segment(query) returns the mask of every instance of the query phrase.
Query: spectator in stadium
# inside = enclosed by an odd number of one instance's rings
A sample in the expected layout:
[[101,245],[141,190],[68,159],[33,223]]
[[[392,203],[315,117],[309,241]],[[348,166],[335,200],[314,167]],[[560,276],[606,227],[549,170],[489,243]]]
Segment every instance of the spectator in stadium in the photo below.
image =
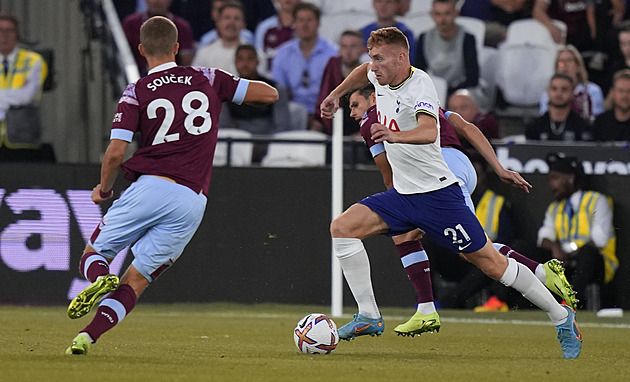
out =
[[154,16],[163,16],[168,18],[174,22],[179,32],[178,42],[180,45],[179,53],[176,57],[178,64],[183,66],[190,65],[195,52],[193,42],[192,29],[186,20],[173,14],[169,10],[172,0],[144,0],[147,6],[147,10],[143,12],[137,12],[125,18],[122,26],[137,64],[141,76],[145,75],[148,70],[146,59],[138,52],[137,48],[140,43],[140,28],[143,22]]
[[544,140],[563,141],[567,142],[591,140],[589,123],[580,116],[572,107],[573,91],[574,85],[573,78],[566,74],[562,73],[555,73],[551,79],[547,90],[548,98],[548,109],[545,113],[528,124],[525,133],[527,139],[532,140]]
[[221,32],[218,27],[221,10],[225,5],[229,4],[233,6],[239,5],[242,15],[241,25],[239,35],[240,40],[248,44],[253,44],[254,40],[253,34],[250,30],[246,29],[245,18],[245,10],[241,1],[237,0],[212,0],[211,17],[215,24],[216,28],[209,30],[200,37],[197,49],[201,49],[215,42],[222,37]]
[[19,161],[54,160],[54,156],[50,158],[43,157],[44,152],[40,150],[41,136],[41,122],[39,114],[39,104],[42,94],[42,88],[48,72],[47,65],[42,56],[36,52],[18,47],[19,33],[19,20],[13,16],[6,14],[0,14],[0,57],[2,65],[0,69],[0,161]]
[[609,91],[613,84],[613,76],[619,71],[623,69],[630,69],[630,20],[625,20],[619,25],[617,34],[618,50],[616,58],[614,58],[604,71],[606,72],[608,76],[602,88],[607,95],[605,103],[606,109],[610,109],[610,95]]
[[262,54],[263,64],[263,72],[271,72],[271,64],[278,47],[294,37],[294,31],[293,22],[294,24],[293,8],[300,0],[276,0],[278,11],[276,15],[271,16],[260,23],[256,29],[255,34],[255,47]]
[[192,63],[195,66],[200,66],[220,68],[232,74],[236,73],[236,68],[234,62],[236,50],[238,46],[245,43],[239,36],[245,25],[243,8],[239,2],[227,1],[219,10],[217,21],[217,30],[220,37],[215,41],[206,46],[199,49],[196,53]]
[[[532,17],[544,24],[550,32],[554,41],[558,44],[570,44],[574,46],[581,52],[585,51],[592,48],[597,33],[594,1],[590,0],[536,0],[532,12]],[[567,29],[565,38],[561,29],[552,23],[552,20],[558,20],[566,24]]]
[[258,73],[257,69],[259,62],[256,49],[250,44],[241,45],[236,49],[235,60],[236,74],[240,77],[249,80],[255,80],[264,82],[278,89],[279,97],[278,101],[273,104],[252,106],[245,104],[238,105],[231,102],[225,102],[220,117],[220,127],[225,126],[245,130],[255,135],[269,135],[281,131],[294,129],[291,124],[292,116],[289,111],[289,103],[287,90],[280,87],[276,87],[276,82],[263,76]]
[[302,2],[295,5],[293,12],[296,37],[281,46],[278,50],[272,64],[272,77],[277,83],[291,91],[291,99],[305,107],[311,117],[315,112],[323,74],[326,65],[329,59],[337,54],[337,48],[330,42],[320,37],[318,31],[320,22],[321,12],[318,7],[310,3]]
[[[144,289],[178,259],[200,224],[206,207],[214,151],[217,141],[217,126],[222,101],[266,104],[275,101],[278,95],[274,88],[262,82],[241,79],[212,68],[178,67],[175,61],[178,45],[176,24],[164,17],[152,17],[141,26],[139,51],[146,57],[150,70],[147,76],[128,86],[120,100],[115,118],[112,123],[111,140],[103,159],[100,184],[93,188],[92,201],[98,204],[115,196],[113,189],[118,173],[124,169],[127,179],[134,182],[109,209],[95,231],[85,249],[80,266],[81,275],[93,283],[72,299],[68,309],[69,318],[82,318],[105,296],[91,322],[75,337],[65,354],[86,355],[101,335],[112,329],[130,313]],[[134,259],[120,280],[110,272],[109,265],[123,248],[132,244]],[[142,132],[144,147],[123,163],[124,153],[135,131]],[[156,81],[165,76],[183,80],[172,82],[166,86],[158,86]],[[154,115],[156,108],[164,111],[159,118]],[[154,107],[156,100],[160,106]]]
[[[347,30],[343,32],[339,41],[339,56],[335,56],[330,58],[325,68],[321,84],[317,106],[318,111],[322,101],[331,91],[342,82],[345,77],[355,68],[361,64],[361,58],[367,51],[363,42],[361,31]],[[341,104],[344,111],[344,135],[352,135],[358,133],[359,127],[354,118],[350,116],[350,109],[348,106],[348,101],[345,97],[341,100]],[[310,128],[312,130],[322,131],[328,134],[332,134],[332,121],[328,119],[323,119],[318,113],[313,119]]]
[[613,80],[613,86],[610,92],[610,96],[612,104],[612,109],[605,112],[597,117],[592,127],[593,140],[598,141],[630,141],[630,69],[623,69],[615,73]]
[[[471,92],[466,89],[461,89],[454,92],[448,100],[448,109],[461,115],[466,120],[476,125],[483,133],[488,140],[500,138],[500,131],[497,119],[492,114],[483,112],[479,108],[472,95]],[[463,140],[464,147],[470,147],[470,145],[467,141]]]
[[405,24],[396,20],[397,14],[401,11],[400,6],[400,0],[373,0],[372,5],[376,14],[376,20],[360,29],[363,35],[364,43],[366,43],[369,37],[371,32],[380,28],[389,27],[395,27],[402,31],[408,39],[410,47],[410,51],[412,55],[415,53],[415,37],[412,30]]
[[[578,50],[573,45],[567,45],[558,50],[555,63],[555,69],[557,73],[563,73],[568,75],[572,78],[574,86],[573,92],[574,96],[571,102],[572,108],[584,119],[590,123],[594,120],[596,116],[604,112],[604,100],[603,93],[599,85],[589,81],[588,73],[582,57]],[[548,93],[543,93],[540,100],[539,111],[542,114],[547,111],[549,102]]]
[[448,84],[448,95],[452,94],[455,90],[465,88],[475,88],[479,82],[479,70],[475,37],[467,32],[454,21],[459,14],[455,6],[455,0],[433,0],[431,15],[435,23],[435,27],[421,34],[417,40],[414,66],[428,72],[432,75],[444,78]]
[[612,280],[619,263],[616,254],[616,238],[613,223],[613,201],[607,196],[598,192],[585,189],[582,165],[576,158],[565,156],[561,154],[550,154],[547,159],[549,167],[548,185],[555,200],[547,208],[542,225],[539,229],[537,243],[547,256],[562,261],[567,269],[567,277],[574,287],[579,301],[578,308],[583,308],[587,302],[588,297],[585,291],[589,284],[596,283],[602,286]]

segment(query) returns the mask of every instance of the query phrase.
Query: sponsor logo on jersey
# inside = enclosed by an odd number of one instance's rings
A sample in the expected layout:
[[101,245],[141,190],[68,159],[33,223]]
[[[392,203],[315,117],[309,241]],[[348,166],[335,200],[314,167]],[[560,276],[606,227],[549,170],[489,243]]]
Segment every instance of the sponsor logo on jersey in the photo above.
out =
[[424,109],[434,110],[434,106],[427,102],[419,101],[414,107],[415,110]]

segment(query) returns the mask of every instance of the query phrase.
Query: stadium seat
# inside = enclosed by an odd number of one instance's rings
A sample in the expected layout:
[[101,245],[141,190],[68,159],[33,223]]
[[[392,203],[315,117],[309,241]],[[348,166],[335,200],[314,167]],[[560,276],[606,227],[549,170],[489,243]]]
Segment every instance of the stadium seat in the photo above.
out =
[[351,12],[349,13],[340,13],[334,14],[330,13],[322,14],[320,22],[319,35],[323,38],[337,45],[338,45],[341,34],[346,30],[353,29],[358,30],[374,20],[364,13],[355,13]]
[[545,90],[554,71],[554,66],[557,48],[547,28],[541,23],[532,19],[514,21],[508,28],[506,40],[499,48],[498,64],[496,81],[506,103],[513,106],[530,108],[538,105],[541,95]]
[[442,107],[446,108],[447,103],[448,99],[448,83],[444,78],[433,75],[430,75],[431,79],[432,79],[437,92],[438,98]]
[[326,163],[326,142],[328,136],[321,132],[307,130],[303,131],[290,131],[280,132],[273,135],[273,139],[280,140],[289,140],[314,141],[317,143],[305,143],[269,142],[267,153],[260,164],[264,167],[309,167],[324,166]]
[[218,129],[218,136],[219,140],[216,147],[214,158],[213,166],[224,166],[228,165],[228,144],[231,145],[231,149],[230,166],[250,166],[252,162],[253,144],[252,142],[226,142],[225,140],[230,138],[239,139],[251,139],[253,135],[249,132],[244,130],[233,128],[222,128],[224,127]]
[[471,17],[460,16],[456,18],[456,23],[464,28],[466,32],[472,34],[475,38],[476,42],[476,46],[478,54],[484,46],[486,28],[485,24],[482,20]]
[[403,23],[414,32],[414,35],[417,39],[420,34],[434,27],[435,23],[428,12],[424,13],[416,13],[412,15],[409,15],[399,19]]

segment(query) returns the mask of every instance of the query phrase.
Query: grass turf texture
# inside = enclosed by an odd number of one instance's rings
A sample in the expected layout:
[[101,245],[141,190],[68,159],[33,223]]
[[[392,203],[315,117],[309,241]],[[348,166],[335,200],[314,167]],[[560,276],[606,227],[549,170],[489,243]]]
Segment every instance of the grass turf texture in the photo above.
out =
[[[69,381],[115,380],[120,381],[291,381],[314,380],[363,381],[467,381],[627,381],[630,374],[630,318],[602,319],[589,312],[578,312],[578,321],[584,337],[583,352],[577,360],[564,360],[554,330],[545,313],[537,311],[520,311],[497,314],[481,314],[464,311],[441,310],[442,326],[441,332],[408,338],[398,337],[392,329],[412,315],[413,309],[383,308],[387,331],[380,337],[360,337],[349,342],[342,341],[331,355],[306,355],[299,353],[294,344],[292,332],[298,320],[310,312],[328,313],[328,306],[244,305],[218,303],[207,304],[140,305],[113,330],[105,334],[86,356],[68,356],[63,353],[77,332],[91,321],[93,313],[79,320],[68,320],[64,307],[0,307],[0,381]],[[348,321],[350,317],[334,318],[339,327]],[[347,314],[355,309],[345,308]]]

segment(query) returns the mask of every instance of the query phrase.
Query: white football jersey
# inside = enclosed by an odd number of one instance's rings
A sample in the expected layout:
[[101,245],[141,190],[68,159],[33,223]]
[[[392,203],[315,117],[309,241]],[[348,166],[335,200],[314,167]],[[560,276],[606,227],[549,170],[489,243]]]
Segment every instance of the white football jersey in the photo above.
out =
[[410,75],[403,83],[395,87],[379,85],[373,72],[368,71],[368,79],[374,84],[376,92],[376,100],[379,122],[394,131],[407,131],[418,127],[416,116],[419,113],[425,113],[434,117],[438,128],[438,135],[435,142],[428,144],[408,144],[384,142],[387,156],[392,168],[394,188],[401,194],[425,193],[443,188],[458,181],[445,163],[441,153],[439,133],[439,100],[433,83],[429,76],[424,71],[412,67]]

